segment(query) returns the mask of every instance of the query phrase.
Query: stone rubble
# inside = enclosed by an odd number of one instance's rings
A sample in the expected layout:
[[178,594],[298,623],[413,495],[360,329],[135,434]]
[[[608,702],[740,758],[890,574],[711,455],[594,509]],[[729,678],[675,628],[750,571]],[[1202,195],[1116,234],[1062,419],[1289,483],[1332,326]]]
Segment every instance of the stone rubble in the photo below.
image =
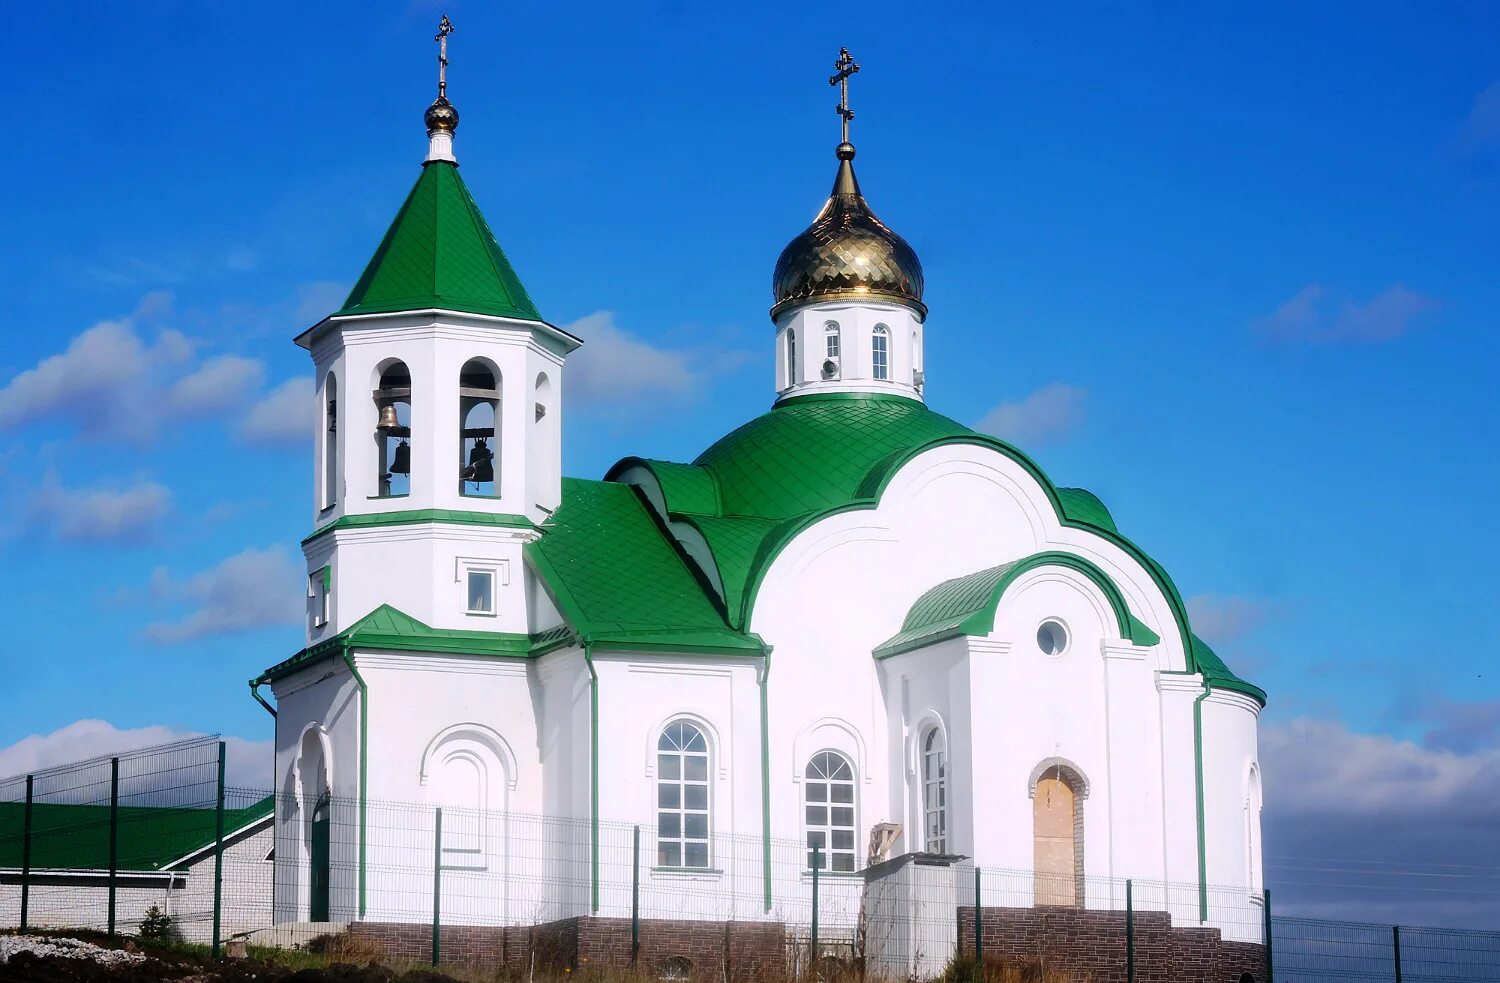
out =
[[143,961],[146,957],[142,954],[104,948],[72,938],[52,938],[24,935],[0,935],[0,965],[4,964],[14,955],[25,952],[40,956],[51,956],[64,958],[85,959],[108,965],[129,964]]

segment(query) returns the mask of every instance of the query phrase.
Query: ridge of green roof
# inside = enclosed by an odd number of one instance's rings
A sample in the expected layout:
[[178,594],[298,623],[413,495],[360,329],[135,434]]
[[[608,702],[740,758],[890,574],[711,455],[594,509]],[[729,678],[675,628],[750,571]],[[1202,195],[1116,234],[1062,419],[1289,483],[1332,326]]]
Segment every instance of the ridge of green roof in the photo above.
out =
[[1119,531],[1110,512],[1099,497],[1086,489],[1074,487],[1057,487],[1056,492],[1067,517],[1118,534]]
[[525,547],[528,557],[553,595],[564,618],[585,643],[612,648],[760,654],[765,650],[759,639],[731,629],[675,543],[631,485],[564,478],[562,504],[543,526],[543,535]]
[[[213,808],[121,805],[118,814],[118,868],[123,871],[162,871],[215,842],[216,813]],[[31,867],[37,870],[108,870],[109,864],[110,807],[106,805],[33,802]],[[15,869],[22,866],[24,802],[0,802],[0,868]],[[248,806],[225,811],[225,835],[272,816],[275,797],[268,796]]]
[[430,160],[426,165],[345,303],[334,317],[437,308],[541,322],[541,317],[463,181],[454,163]]

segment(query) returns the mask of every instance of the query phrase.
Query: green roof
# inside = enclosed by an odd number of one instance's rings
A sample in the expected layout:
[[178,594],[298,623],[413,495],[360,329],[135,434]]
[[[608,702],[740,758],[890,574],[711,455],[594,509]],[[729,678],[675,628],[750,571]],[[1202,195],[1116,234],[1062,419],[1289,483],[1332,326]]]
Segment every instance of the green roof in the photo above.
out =
[[[1174,612],[1191,671],[1198,671],[1199,647],[1194,644],[1183,599],[1163,567],[1119,532],[1113,517],[1098,497],[1081,488],[1057,488],[1027,456],[1007,443],[975,431],[928,409],[919,401],[893,395],[829,394],[789,398],[717,441],[690,465],[628,457],[611,468],[606,480],[619,480],[635,467],[653,474],[671,521],[696,528],[710,547],[703,578],[712,587],[732,629],[747,629],[760,580],[783,545],[804,528],[835,511],[874,507],[890,478],[916,454],[948,443],[986,446],[1008,456],[1029,471],[1047,493],[1062,524],[1093,531],[1136,557],[1157,583]],[[1155,634],[1131,615],[1121,634],[1138,640]],[[1250,687],[1224,668],[1219,684]],[[1205,666],[1223,665],[1214,655]]]
[[528,556],[551,592],[565,620],[584,642],[609,647],[759,654],[765,649],[759,639],[732,629],[654,515],[630,485],[564,478],[562,504],[544,526],[542,537],[526,546]]
[[1048,551],[946,581],[923,594],[910,608],[900,632],[876,648],[876,654],[883,657],[897,654],[960,635],[987,635],[993,630],[997,606],[1007,588],[1027,571],[1045,566],[1065,566],[1088,576],[1104,592],[1114,611],[1120,635],[1138,645],[1151,646],[1161,641],[1151,629],[1132,615],[1117,586],[1096,564],[1072,554]]
[[[201,808],[121,805],[118,814],[118,869],[125,871],[153,871],[167,869],[214,842],[216,817],[214,808]],[[33,806],[31,867],[38,870],[107,870],[109,865],[109,806],[34,802]],[[0,802],[0,868],[19,869],[22,865],[24,817],[24,802]],[[272,816],[275,799],[269,796],[249,806],[225,811],[225,835]]]
[[284,676],[320,659],[340,654],[345,647],[429,653],[525,658],[538,654],[538,647],[552,647],[553,638],[546,631],[534,637],[526,634],[466,629],[433,628],[388,604],[382,604],[339,634],[308,647],[269,669],[260,677],[260,681],[270,681]]
[[337,316],[437,308],[535,321],[542,320],[454,165],[446,161],[429,161]]

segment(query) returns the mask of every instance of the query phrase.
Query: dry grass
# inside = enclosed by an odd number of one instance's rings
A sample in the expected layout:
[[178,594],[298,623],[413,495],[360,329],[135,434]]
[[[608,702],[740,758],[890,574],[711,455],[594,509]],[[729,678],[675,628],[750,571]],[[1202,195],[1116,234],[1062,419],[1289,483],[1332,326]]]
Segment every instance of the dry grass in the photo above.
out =
[[1079,975],[1048,966],[1040,959],[1015,960],[989,955],[984,956],[982,976],[976,972],[976,962],[972,953],[956,955],[946,968],[941,983],[1090,983],[1092,976]]

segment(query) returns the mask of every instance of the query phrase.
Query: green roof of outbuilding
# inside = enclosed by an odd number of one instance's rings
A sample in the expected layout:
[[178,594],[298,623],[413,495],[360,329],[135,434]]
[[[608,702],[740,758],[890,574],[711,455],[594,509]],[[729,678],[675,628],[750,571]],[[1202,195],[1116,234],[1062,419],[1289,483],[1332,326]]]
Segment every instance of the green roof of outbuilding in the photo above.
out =
[[429,161],[337,316],[438,308],[540,322],[540,316],[454,165],[444,161]]
[[[215,842],[216,813],[212,808],[120,806],[118,817],[118,870],[138,872],[164,870]],[[34,802],[33,806],[31,867],[37,870],[107,870],[109,865],[109,806]],[[24,816],[24,802],[0,802],[0,868],[17,869],[22,866]],[[269,796],[249,806],[225,811],[226,836],[273,815],[274,799]]]
[[562,504],[544,525],[542,537],[526,546],[528,556],[550,590],[564,618],[583,642],[612,648],[759,654],[765,649],[758,638],[732,630],[667,533],[630,485],[564,478]]

